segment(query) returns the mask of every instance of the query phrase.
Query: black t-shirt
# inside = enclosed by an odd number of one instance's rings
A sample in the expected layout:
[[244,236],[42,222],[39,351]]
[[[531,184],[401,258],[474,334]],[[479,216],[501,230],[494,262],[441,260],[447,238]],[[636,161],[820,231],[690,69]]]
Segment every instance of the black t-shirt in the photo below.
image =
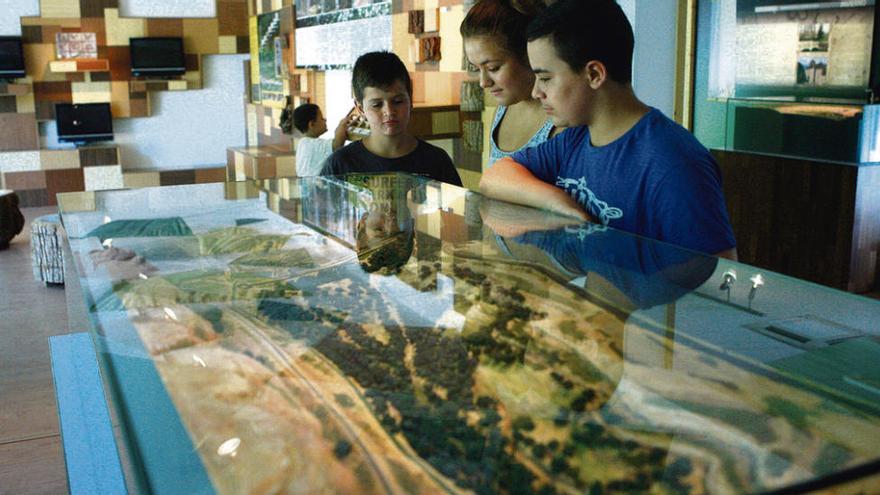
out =
[[337,150],[327,159],[320,175],[345,175],[351,173],[366,173],[401,172],[424,176],[443,182],[462,187],[462,182],[448,154],[443,150],[424,141],[419,139],[417,147],[410,153],[398,158],[386,158],[375,155],[368,150],[361,141],[355,142]]

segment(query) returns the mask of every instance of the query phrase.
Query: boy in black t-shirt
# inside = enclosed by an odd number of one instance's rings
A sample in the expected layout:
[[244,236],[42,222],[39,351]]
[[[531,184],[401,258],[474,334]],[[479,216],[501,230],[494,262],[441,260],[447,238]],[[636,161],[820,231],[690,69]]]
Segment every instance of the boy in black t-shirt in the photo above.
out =
[[357,58],[353,71],[352,84],[357,111],[370,123],[371,134],[362,140],[348,145],[334,152],[327,160],[320,175],[342,175],[350,173],[401,172],[421,175],[461,187],[462,182],[447,153],[441,149],[415,137],[407,131],[412,109],[412,83],[406,68],[397,56],[388,52],[371,52]]

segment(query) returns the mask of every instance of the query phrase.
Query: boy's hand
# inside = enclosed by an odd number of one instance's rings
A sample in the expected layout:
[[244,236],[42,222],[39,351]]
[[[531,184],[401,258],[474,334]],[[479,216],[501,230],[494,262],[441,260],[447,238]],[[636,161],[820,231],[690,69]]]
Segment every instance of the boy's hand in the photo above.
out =
[[343,146],[347,137],[347,130],[352,119],[352,116],[355,111],[354,106],[339,122],[334,132],[334,137],[332,145],[332,149],[335,150]]

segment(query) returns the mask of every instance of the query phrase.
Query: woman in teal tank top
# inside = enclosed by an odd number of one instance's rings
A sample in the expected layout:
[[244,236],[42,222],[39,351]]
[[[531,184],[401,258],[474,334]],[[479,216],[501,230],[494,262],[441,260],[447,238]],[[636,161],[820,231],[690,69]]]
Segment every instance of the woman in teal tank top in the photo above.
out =
[[479,70],[481,87],[486,88],[499,104],[494,118],[490,135],[490,152],[489,165],[500,159],[522,149],[543,143],[559,131],[546,116],[539,102],[531,97],[535,77],[528,62],[526,33],[528,24],[532,18],[544,6],[540,0],[514,0],[482,0],[470,9],[460,27],[460,31],[464,39],[464,49],[469,62]]

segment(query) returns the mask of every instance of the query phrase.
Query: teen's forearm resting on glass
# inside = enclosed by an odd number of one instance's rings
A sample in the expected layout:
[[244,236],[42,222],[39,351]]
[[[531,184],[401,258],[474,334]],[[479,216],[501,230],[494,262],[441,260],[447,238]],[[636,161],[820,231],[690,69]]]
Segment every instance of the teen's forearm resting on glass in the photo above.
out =
[[[527,168],[508,157],[498,161],[483,174],[480,184],[481,192],[487,197],[500,200],[549,210],[564,215],[587,221],[594,221],[592,217],[572,198],[563,190],[551,184],[542,181],[534,176]],[[737,261],[737,253],[735,247],[716,253],[711,253],[715,256]]]
[[586,221],[592,221],[592,219],[577,202],[561,189],[537,178],[526,168],[508,157],[498,161],[483,174],[480,183],[481,192],[488,197],[505,201],[549,210],[564,215]]

